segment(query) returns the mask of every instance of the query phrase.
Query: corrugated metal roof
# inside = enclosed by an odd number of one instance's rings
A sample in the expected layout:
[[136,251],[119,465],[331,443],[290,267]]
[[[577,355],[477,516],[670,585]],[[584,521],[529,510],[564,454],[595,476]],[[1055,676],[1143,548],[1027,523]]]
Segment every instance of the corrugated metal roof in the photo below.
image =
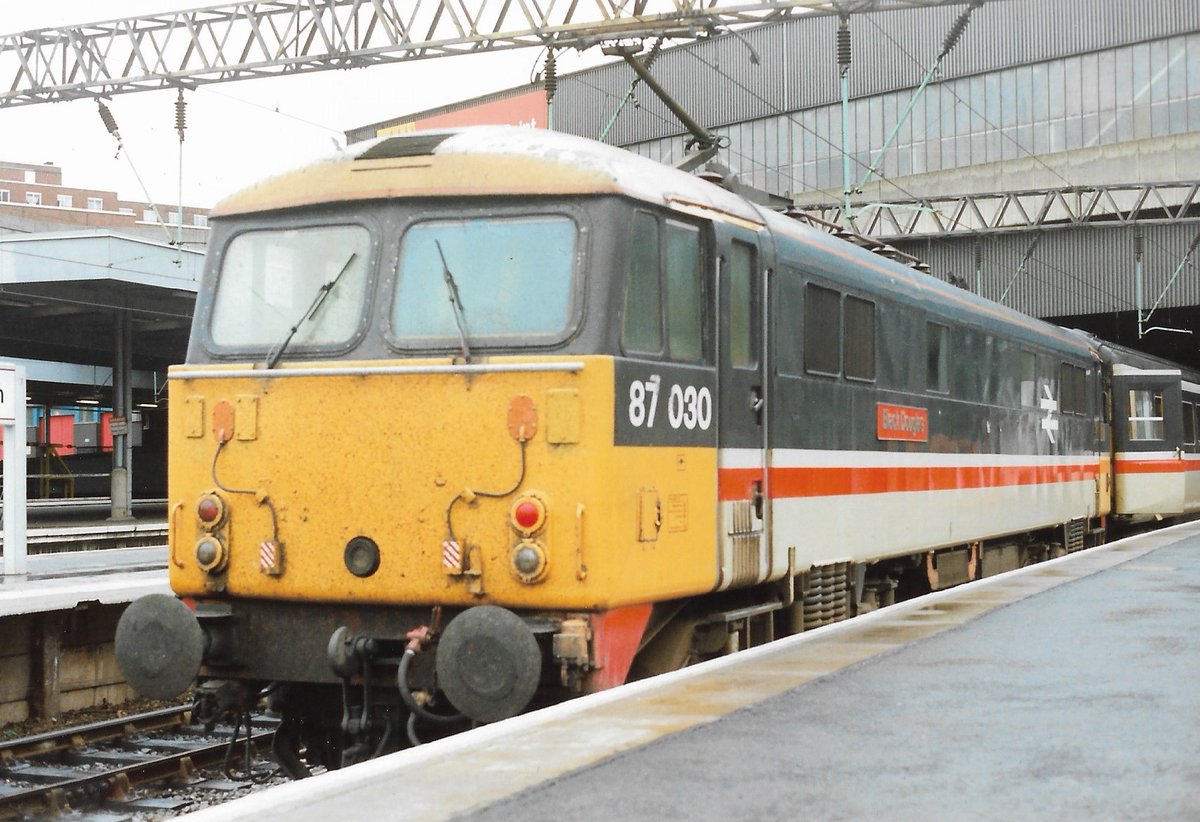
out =
[[[1149,310],[1161,296],[1160,309],[1200,305],[1200,255],[1193,254],[1172,284],[1171,280],[1200,230],[1200,221],[1180,223],[1113,227],[1087,226],[1064,229],[895,242],[896,247],[929,263],[932,274],[940,279],[960,278],[973,291],[976,283],[975,247],[981,245],[982,296],[998,301],[1007,289],[1006,305],[1035,316],[1046,317],[1132,311],[1137,307],[1135,234],[1140,230],[1144,236],[1142,309]],[[1023,272],[1020,263],[1036,239],[1036,243]]]
[[[835,102],[841,98],[835,46],[837,18],[824,16],[792,19],[663,51],[653,69],[657,79],[702,125],[712,127]],[[941,78],[952,78],[1200,30],[1200,3],[1191,0],[992,0],[974,12],[971,22],[942,67]],[[914,87],[936,57],[962,5],[852,15],[853,59],[849,92],[855,97]],[[624,64],[611,64],[560,77],[555,113],[556,128],[585,136],[598,137],[630,87],[634,73]],[[684,129],[648,89],[638,88],[635,101],[618,117],[608,142],[629,144],[682,133]],[[751,50],[759,56],[760,65],[752,63]]]

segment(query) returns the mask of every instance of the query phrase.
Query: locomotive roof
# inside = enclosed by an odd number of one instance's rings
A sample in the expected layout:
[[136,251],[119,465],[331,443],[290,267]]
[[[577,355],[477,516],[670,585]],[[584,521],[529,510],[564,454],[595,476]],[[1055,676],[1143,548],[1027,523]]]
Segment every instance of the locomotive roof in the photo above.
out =
[[776,246],[781,261],[789,259],[786,237],[804,246],[803,266],[814,273],[821,272],[837,281],[861,288],[867,296],[885,294],[899,301],[920,306],[930,311],[930,319],[973,324],[1007,337],[1045,346],[1076,356],[1098,358],[1097,346],[1082,335],[1030,316],[918,271],[783,215],[768,213],[765,221],[777,239]]
[[778,238],[789,237],[805,246],[826,271],[873,292],[890,292],[895,298],[920,303],[946,318],[968,320],[1083,356],[1096,348],[1065,330],[974,295],[789,218],[762,210],[722,187],[622,149],[577,136],[540,129],[505,126],[482,126],[410,133],[356,143],[331,156],[262,181],[223,200],[210,213],[214,218],[332,203],[389,198],[615,194],[758,228],[767,223]]
[[718,186],[627,151],[584,138],[547,130],[504,126],[481,126],[458,129],[418,132],[367,141],[349,146],[335,155],[267,179],[219,202],[210,215],[217,217],[345,201],[399,197],[434,197],[559,195],[613,193],[663,205],[694,206],[760,225],[759,213],[743,199]]

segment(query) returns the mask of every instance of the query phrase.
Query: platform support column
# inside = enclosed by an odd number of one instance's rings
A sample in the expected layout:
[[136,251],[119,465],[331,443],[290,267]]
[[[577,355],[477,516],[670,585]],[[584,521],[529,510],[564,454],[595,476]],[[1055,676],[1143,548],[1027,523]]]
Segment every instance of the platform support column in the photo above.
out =
[[57,611],[34,615],[34,626],[31,651],[29,709],[31,718],[44,719],[57,718],[61,713],[62,650],[66,624],[66,612]]
[[111,507],[110,520],[127,520],[132,518],[132,452],[130,432],[132,401],[132,321],[128,311],[116,312],[113,375],[113,411],[111,425],[113,436],[113,457],[110,489]]
[[3,569],[6,576],[26,574],[27,551],[26,466],[26,380],[24,367],[10,364],[0,364],[0,433],[3,437]]

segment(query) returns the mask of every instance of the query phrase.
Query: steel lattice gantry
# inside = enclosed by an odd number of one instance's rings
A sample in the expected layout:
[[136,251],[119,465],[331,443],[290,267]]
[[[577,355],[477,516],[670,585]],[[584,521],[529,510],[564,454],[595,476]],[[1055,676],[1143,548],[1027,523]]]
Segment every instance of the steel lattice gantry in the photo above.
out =
[[0,35],[0,107],[13,106],[269,76],[525,47],[585,48],[603,41],[654,36],[702,38],[737,25],[761,23],[801,12],[825,14],[897,8],[962,4],[961,0],[621,0],[273,0],[269,2],[244,2]]
[[[993,192],[932,196],[865,204],[852,209],[849,225],[853,230],[876,239],[894,241],[920,237],[937,237],[1075,226],[1089,224],[1122,225],[1191,222],[1200,220],[1200,183],[1193,181],[1073,186],[1050,189]],[[801,211],[827,223],[846,225],[842,203],[826,203],[796,207]]]

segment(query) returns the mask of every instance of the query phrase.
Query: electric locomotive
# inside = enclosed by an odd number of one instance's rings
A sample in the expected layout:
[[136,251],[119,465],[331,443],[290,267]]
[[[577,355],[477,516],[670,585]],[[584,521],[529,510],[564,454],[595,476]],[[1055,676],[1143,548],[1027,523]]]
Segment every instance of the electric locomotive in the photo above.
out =
[[984,300],[754,204],[712,183],[592,141],[546,131],[490,127],[384,137],[259,184],[218,204],[186,362],[170,371],[170,579],[176,595],[135,601],[118,626],[118,658],[130,682],[147,695],[174,696],[199,674],[195,716],[209,721],[268,699],[285,719],[276,737],[284,764],[298,777],[314,762],[331,768],[451,730],[832,622],[914,593],[989,575],[1094,542],[1111,507],[1102,362],[1094,342]]

